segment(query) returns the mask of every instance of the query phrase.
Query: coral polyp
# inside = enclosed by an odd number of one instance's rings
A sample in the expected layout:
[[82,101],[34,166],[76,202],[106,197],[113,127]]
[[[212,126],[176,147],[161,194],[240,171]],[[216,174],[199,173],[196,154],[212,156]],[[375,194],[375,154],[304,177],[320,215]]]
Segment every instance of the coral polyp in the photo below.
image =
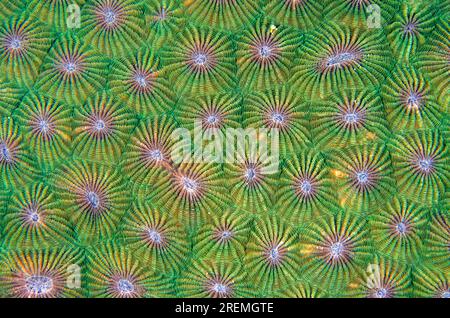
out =
[[59,208],[54,194],[48,187],[41,184],[33,184],[22,191],[13,194],[3,221],[8,230],[3,232],[5,233],[7,245],[20,248],[25,247],[33,248],[45,246],[54,246],[66,244],[73,238],[69,223],[65,217],[63,211]]
[[39,89],[46,92],[56,99],[64,100],[70,103],[82,103],[88,96],[91,90],[96,90],[103,86],[105,79],[105,70],[108,64],[106,60],[85,43],[81,43],[79,39],[69,35],[65,36],[61,36],[52,47],[48,55],[44,60],[41,73],[36,84]]
[[312,104],[312,130],[311,135],[314,142],[324,148],[344,148],[353,145],[357,145],[367,143],[376,140],[383,140],[389,133],[387,128],[388,124],[385,119],[385,115],[380,98],[374,92],[364,91],[347,90],[338,92],[323,101],[319,101]]
[[171,107],[172,95],[166,77],[162,74],[159,59],[152,54],[149,50],[140,50],[132,56],[122,58],[114,62],[110,82],[111,91],[118,96],[126,104],[132,109],[136,110],[138,113],[146,115],[155,114],[159,112],[167,111]]
[[141,3],[131,0],[96,0],[87,2],[81,13],[82,21],[81,29],[86,31],[81,33],[85,38],[88,41],[100,51],[110,56],[123,56],[129,52],[137,49],[143,37],[143,26],[144,20],[142,16],[143,9]]
[[219,32],[205,29],[193,28],[186,28],[183,32],[178,35],[172,42],[177,44],[165,49],[164,54],[164,60],[172,81],[176,79],[175,83],[180,91],[190,94],[205,94],[214,91],[223,91],[234,86],[234,58],[233,49],[227,35]]
[[34,176],[37,171],[32,153],[29,148],[28,148],[23,136],[19,131],[18,126],[11,118],[6,117],[2,117],[0,129],[0,174],[3,187],[22,186],[22,183],[30,181]]
[[112,167],[82,162],[75,162],[62,167],[56,176],[56,185],[59,190],[59,202],[66,207],[70,211],[71,221],[74,225],[78,235],[78,239],[82,242],[89,242],[97,238],[109,238],[117,229],[118,221],[128,206],[129,198],[124,195],[125,191],[125,185],[122,180],[118,171]]
[[445,186],[449,179],[448,150],[445,142],[442,136],[436,131],[415,131],[404,136],[400,136],[393,142],[392,151],[393,164],[395,168],[394,173],[399,189],[402,194],[406,195],[413,200],[421,202],[423,204],[429,204],[437,201],[440,193],[444,193]]
[[135,130],[132,135],[126,153],[126,158],[124,162],[124,172],[128,175],[135,181],[141,183],[145,183],[150,181],[154,182],[154,177],[171,169],[172,165],[172,157],[171,157],[175,141],[171,138],[176,126],[170,117],[162,116],[149,120],[142,121]]
[[241,264],[234,262],[205,260],[196,262],[185,275],[178,279],[177,284],[180,297],[211,298],[236,298],[251,297],[253,293],[245,279],[246,277]]
[[417,53],[419,46],[425,42],[425,35],[433,30],[435,22],[434,10],[433,10],[427,6],[417,6],[413,7],[407,4],[403,4],[400,11],[389,26],[388,37],[390,44],[399,60],[407,62]]
[[227,177],[232,200],[241,208],[245,210],[252,211],[257,207],[260,212],[266,211],[273,206],[274,182],[273,173],[270,169],[270,158],[267,152],[260,152],[252,151],[251,147],[238,147],[237,163],[230,163],[225,165],[224,170]]
[[81,284],[80,278],[75,279],[71,276],[81,269],[82,255],[79,251],[67,249],[54,249],[37,249],[33,250],[25,249],[17,251],[13,250],[8,253],[6,261],[2,265],[0,272],[1,277],[0,288],[5,289],[6,297],[21,298],[70,298],[83,296],[83,290],[80,288]]
[[307,128],[306,107],[292,89],[283,86],[283,87],[267,91],[255,93],[247,97],[244,101],[244,123],[245,127],[257,129],[263,128],[268,130],[277,131],[279,135],[280,150],[281,154],[294,153],[296,149],[309,143],[309,133]]
[[245,244],[246,244],[250,234],[250,227],[252,223],[252,219],[244,215],[240,209],[226,211],[222,214],[213,216],[211,221],[200,228],[196,236],[194,244],[194,249],[199,257],[204,257],[208,259],[227,259],[234,260],[243,258],[245,254]]
[[343,206],[348,206],[359,210],[363,210],[382,199],[386,199],[389,194],[393,193],[395,187],[394,179],[392,175],[391,160],[385,145],[373,144],[357,147],[353,147],[333,152],[330,162],[330,166],[334,183],[338,190],[339,196],[339,203]]
[[374,30],[368,31],[357,29],[352,29],[346,26],[330,23],[323,26],[323,28],[310,34],[301,50],[299,61],[293,69],[291,81],[310,98],[322,98],[344,87],[364,88],[370,85],[378,85],[386,75],[386,71],[383,66],[390,59],[388,51],[384,45],[383,33]]
[[128,298],[151,297],[162,297],[167,296],[168,283],[164,278],[147,269],[139,260],[131,255],[130,251],[114,244],[107,244],[90,250],[87,259],[90,264],[90,270],[88,274],[88,283],[92,297],[111,298]]
[[178,119],[184,127],[195,129],[195,125],[200,125],[202,130],[220,130],[225,133],[226,128],[236,128],[240,126],[240,110],[241,98],[233,94],[219,94],[217,95],[211,95],[200,97],[191,98],[185,101],[181,107],[175,111]]
[[275,286],[289,284],[295,281],[298,277],[298,271],[300,259],[297,239],[295,230],[276,217],[267,217],[258,221],[253,230],[246,247],[245,264],[245,268],[247,268],[249,276],[259,286],[264,290],[273,288]]
[[31,145],[31,150],[38,155],[38,158],[42,164],[50,167],[55,166],[59,159],[67,155],[72,138],[71,119],[71,108],[66,105],[40,94],[28,94],[22,101],[20,105],[14,114],[21,126],[25,137]]
[[369,223],[371,227],[371,234],[378,250],[383,253],[398,260],[412,260],[417,258],[422,251],[423,244],[421,239],[424,235],[424,225],[426,224],[425,213],[426,211],[418,206],[403,199],[395,198],[369,217]]
[[431,128],[439,124],[441,117],[442,106],[439,105],[431,89],[429,81],[425,79],[423,75],[414,68],[410,67],[398,67],[383,87],[381,95],[385,104],[388,120],[394,129],[402,130],[407,129],[413,130],[425,128]]
[[123,223],[123,239],[126,245],[132,249],[137,257],[144,260],[147,265],[154,271],[160,274],[177,273],[185,265],[183,261],[187,257],[188,249],[186,238],[187,234],[181,229],[180,224],[171,217],[171,212],[151,207],[148,203],[138,203],[132,207],[130,212],[126,216]]
[[433,267],[428,264],[424,264],[421,266],[416,267],[413,271],[413,276],[415,281],[414,286],[414,296],[422,298],[450,298],[450,282],[447,271],[438,267]]
[[26,16],[19,17],[13,16],[9,20],[5,19],[0,29],[0,68],[8,80],[17,81],[31,86],[38,74],[38,69],[46,53],[50,46],[50,34],[46,26],[40,23],[33,18]]
[[178,165],[174,165],[168,176],[161,177],[157,182],[154,188],[149,190],[149,195],[156,197],[158,202],[169,210],[173,211],[193,226],[203,222],[208,219],[211,214],[217,213],[217,208],[224,204],[228,203],[229,199],[228,195],[225,191],[225,187],[223,182],[221,169],[212,163],[205,163],[185,162]]
[[118,101],[109,96],[104,92],[88,99],[81,107],[77,107],[75,111],[74,135],[76,136],[74,141],[76,153],[87,158],[95,159],[110,158],[115,161],[120,157],[122,149],[125,147],[125,143],[130,133],[137,123],[137,119],[134,118],[133,114]]
[[[355,291],[350,291],[350,295],[358,297],[375,298],[405,298],[409,296],[412,289],[410,269],[407,267],[391,260],[376,256],[370,265],[368,265],[366,274],[361,274],[356,284],[357,288]],[[353,283],[349,285],[353,287]]]
[[338,212],[337,214],[317,220],[300,234],[300,252],[303,259],[305,268],[304,273],[304,277],[308,277],[310,281],[323,287],[331,290],[343,288],[354,277],[356,269],[366,262],[370,254],[370,247],[367,236],[368,235],[364,220],[353,215],[348,212]]
[[331,210],[337,206],[337,196],[330,190],[332,182],[331,178],[329,177],[330,171],[323,157],[319,154],[312,151],[305,151],[292,158],[286,164],[279,179],[278,195],[277,202],[280,210],[282,210],[285,217],[292,217],[296,220],[307,221],[317,216],[321,213]]
[[149,42],[156,47],[160,47],[173,38],[181,29],[185,22],[185,18],[183,14],[183,7],[179,4],[177,0],[151,0],[145,2],[146,19],[149,36]]
[[295,50],[296,44],[299,40],[299,34],[294,30],[281,26],[274,29],[264,21],[260,21],[255,23],[254,27],[243,34],[239,39],[237,53],[238,74],[241,86],[250,89],[254,88],[261,89],[267,89],[283,82],[287,81],[289,72],[295,55]]
[[0,3],[0,18],[5,18],[9,17],[13,14],[20,12],[26,5],[26,1],[24,0],[5,0]]

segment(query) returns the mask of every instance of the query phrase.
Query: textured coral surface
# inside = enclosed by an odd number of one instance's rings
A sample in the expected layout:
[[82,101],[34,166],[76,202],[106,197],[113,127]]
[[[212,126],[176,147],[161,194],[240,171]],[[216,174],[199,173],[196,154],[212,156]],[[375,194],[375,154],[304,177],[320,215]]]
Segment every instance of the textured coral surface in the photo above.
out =
[[[27,0],[1,0],[0,13],[0,297],[441,297],[450,298],[450,161],[449,156],[450,0]],[[222,139],[229,131],[259,132],[236,146],[236,157],[205,156],[204,149],[223,149]],[[253,149],[251,143],[276,145],[266,152]],[[264,164],[275,152],[280,160],[269,170]]]

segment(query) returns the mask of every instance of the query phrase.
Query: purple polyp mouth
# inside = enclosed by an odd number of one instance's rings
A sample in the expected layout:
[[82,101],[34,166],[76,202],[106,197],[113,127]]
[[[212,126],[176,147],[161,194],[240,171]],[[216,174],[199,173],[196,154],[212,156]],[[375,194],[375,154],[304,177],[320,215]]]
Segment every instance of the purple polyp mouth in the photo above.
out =
[[402,235],[406,233],[406,229],[407,229],[406,225],[403,221],[401,222],[396,225],[396,229],[398,233]]
[[221,238],[226,240],[227,239],[232,237],[232,232],[230,231],[226,231],[226,230],[222,232],[220,236]]
[[357,123],[359,119],[359,117],[357,113],[353,112],[354,113],[349,113],[344,115],[344,119],[346,123],[351,124]]
[[360,172],[359,172],[356,174],[358,182],[362,184],[364,184],[368,182],[368,177],[369,179],[368,173],[364,171]]
[[48,121],[46,120],[40,120],[39,123],[39,127],[40,131],[44,133],[48,131],[49,127]]
[[11,161],[10,151],[9,150],[5,143],[0,143],[0,160],[3,161],[3,160],[7,162]]
[[29,292],[35,294],[39,295],[48,293],[53,287],[53,282],[51,278],[46,276],[34,275],[29,277],[26,281],[26,287]]
[[419,104],[421,99],[419,95],[419,94],[412,92],[411,91],[410,95],[409,95],[407,100],[408,104],[418,105]]
[[95,129],[99,131],[102,131],[105,127],[106,126],[104,121],[102,120],[97,120],[97,122],[95,124]]
[[30,220],[35,223],[37,223],[39,220],[39,215],[35,212],[31,214],[30,215]]
[[386,297],[388,293],[388,291],[384,288],[380,288],[376,291],[375,296],[378,298],[386,298]]
[[333,258],[339,258],[342,254],[344,250],[344,245],[340,242],[334,242],[330,247],[330,253]]
[[222,294],[226,294],[228,290],[228,287],[226,285],[218,283],[216,283],[215,285],[214,283],[213,290],[217,293]]
[[113,10],[109,9],[106,9],[104,13],[104,19],[106,23],[110,25],[115,23],[116,21],[116,15]]
[[153,160],[156,161],[161,161],[163,158],[162,152],[158,149],[153,149],[155,150],[151,150],[148,152],[148,156]]
[[266,58],[270,56],[272,52],[271,46],[270,48],[268,45],[262,45],[259,49],[258,51],[260,56],[263,58]]
[[207,55],[204,53],[195,53],[192,58],[194,63],[194,64],[199,65],[201,66],[206,64],[207,62]]
[[428,172],[432,170],[433,164],[431,159],[422,159],[424,160],[419,160],[418,164],[420,169],[425,172]]
[[97,208],[100,206],[100,200],[98,194],[94,193],[96,192],[89,191],[87,195],[87,199],[89,203],[92,207],[96,209]]
[[156,231],[157,230],[151,229],[149,230],[148,231],[148,236],[150,240],[154,243],[159,244],[162,242],[162,238],[161,234]]
[[450,298],[450,290],[445,290],[447,291],[443,291],[441,295],[441,298]]
[[280,258],[279,248],[277,247],[275,247],[271,249],[269,253],[269,257],[271,261],[275,261],[274,262],[279,260]]
[[16,50],[21,48],[22,47],[22,43],[21,39],[17,36],[14,36],[10,41],[10,48]]
[[209,124],[214,124],[218,122],[218,117],[215,115],[209,115],[206,120]]
[[120,279],[117,283],[117,288],[119,291],[120,292],[125,294],[129,294],[133,292],[134,292],[134,285],[129,280],[125,279]]
[[283,123],[285,118],[284,117],[281,113],[273,113],[271,117],[272,121],[276,124],[281,124]]
[[252,180],[256,177],[256,173],[255,169],[251,168],[249,168],[248,170],[247,168],[245,175],[246,179],[251,180]]
[[328,67],[333,66],[337,66],[347,62],[352,61],[356,58],[355,54],[348,52],[343,52],[345,53],[340,53],[330,57],[331,58],[328,58],[326,65]]
[[134,79],[135,79],[135,81],[139,86],[143,88],[147,87],[148,83],[146,76],[141,74],[137,74],[139,75],[136,75]]
[[196,181],[185,177],[183,177],[182,182],[183,185],[186,191],[191,192],[195,192],[197,190],[197,186],[198,186]]
[[77,67],[76,68],[76,64],[72,62],[69,62],[64,65],[65,70],[69,73],[71,73],[75,72]]
[[310,181],[306,180],[305,180],[300,183],[300,188],[302,192],[306,194],[310,194],[312,191],[312,185]]

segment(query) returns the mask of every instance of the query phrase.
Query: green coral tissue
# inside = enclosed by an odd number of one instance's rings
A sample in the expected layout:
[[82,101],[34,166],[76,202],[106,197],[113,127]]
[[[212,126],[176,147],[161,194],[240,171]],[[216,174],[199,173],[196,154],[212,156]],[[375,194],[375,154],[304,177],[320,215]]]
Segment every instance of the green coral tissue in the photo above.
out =
[[450,298],[450,114],[450,0],[0,0],[0,298],[189,297],[237,298],[388,297],[419,298]]

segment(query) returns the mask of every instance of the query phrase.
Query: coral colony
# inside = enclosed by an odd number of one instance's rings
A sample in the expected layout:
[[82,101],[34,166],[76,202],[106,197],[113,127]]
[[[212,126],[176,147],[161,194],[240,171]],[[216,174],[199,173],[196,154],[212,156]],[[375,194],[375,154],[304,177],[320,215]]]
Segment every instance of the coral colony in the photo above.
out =
[[[290,297],[450,297],[450,163],[448,145],[450,141],[449,93],[450,83],[450,1],[358,0],[83,0],[66,1],[1,0],[0,13],[0,297]],[[183,308],[179,311],[207,311],[208,308]]]

